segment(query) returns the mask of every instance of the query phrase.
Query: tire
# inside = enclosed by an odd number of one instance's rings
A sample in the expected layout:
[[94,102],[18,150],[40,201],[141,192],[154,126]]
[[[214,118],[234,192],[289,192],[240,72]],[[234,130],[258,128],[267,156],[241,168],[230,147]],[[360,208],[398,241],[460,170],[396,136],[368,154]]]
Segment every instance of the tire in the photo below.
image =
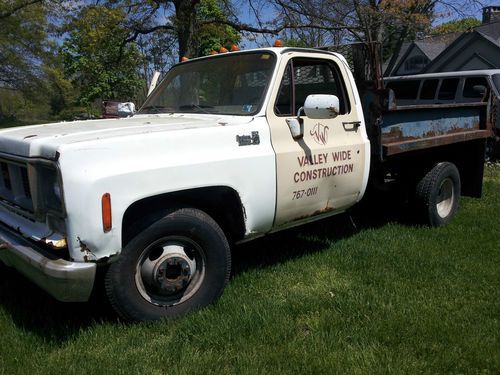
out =
[[6,273],[8,272],[7,267],[3,262],[4,261],[0,260],[0,280],[5,279],[6,277]]
[[231,255],[228,242],[222,230],[212,218],[202,211],[191,208],[183,208],[172,211],[137,235],[125,246],[118,260],[110,265],[105,277],[105,289],[111,304],[119,316],[126,321],[144,321],[179,317],[195,309],[204,307],[215,301],[220,297],[229,278],[231,266]]
[[420,214],[420,218],[428,225],[436,227],[446,225],[455,215],[458,210],[461,184],[459,172],[454,164],[447,162],[443,162],[438,164],[425,175],[416,186],[416,195],[417,209]]

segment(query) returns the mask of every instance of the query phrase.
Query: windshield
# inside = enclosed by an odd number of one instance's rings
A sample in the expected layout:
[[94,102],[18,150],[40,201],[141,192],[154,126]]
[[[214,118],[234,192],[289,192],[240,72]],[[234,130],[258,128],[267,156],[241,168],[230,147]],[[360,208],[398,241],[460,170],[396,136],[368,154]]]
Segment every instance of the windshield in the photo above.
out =
[[497,94],[498,92],[500,95],[500,74],[494,74],[492,77],[492,79],[497,90]]
[[254,114],[260,109],[276,60],[275,56],[267,51],[257,53],[229,54],[207,59],[179,64],[172,68],[158,88],[146,101],[140,110],[139,114],[150,113],[169,113],[174,112],[237,115],[249,115]]

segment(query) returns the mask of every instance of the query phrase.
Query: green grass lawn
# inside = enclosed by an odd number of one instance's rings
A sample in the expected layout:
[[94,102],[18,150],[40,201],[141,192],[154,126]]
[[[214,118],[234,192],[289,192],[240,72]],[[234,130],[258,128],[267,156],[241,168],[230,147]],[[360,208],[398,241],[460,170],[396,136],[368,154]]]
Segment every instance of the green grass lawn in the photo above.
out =
[[234,254],[234,275],[224,295],[217,304],[179,320],[130,325],[117,322],[106,303],[98,297],[88,304],[65,304],[56,302],[12,270],[0,276],[0,373],[190,373],[237,374],[298,373],[303,374],[344,373],[467,373],[500,374],[500,166],[486,168],[483,199],[462,198],[460,212],[451,224],[443,228],[417,227],[399,223],[393,219],[402,213],[395,207],[366,207],[352,212],[357,231],[345,215],[284,232],[237,247]]

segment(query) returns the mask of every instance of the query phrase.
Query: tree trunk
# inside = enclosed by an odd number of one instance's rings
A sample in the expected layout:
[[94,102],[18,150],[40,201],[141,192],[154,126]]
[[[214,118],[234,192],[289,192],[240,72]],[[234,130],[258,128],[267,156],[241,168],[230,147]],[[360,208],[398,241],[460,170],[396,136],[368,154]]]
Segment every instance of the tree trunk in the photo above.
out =
[[200,0],[175,0],[174,3],[176,14],[176,24],[179,49],[179,58],[186,57],[197,57],[198,52],[196,36],[197,30],[197,21],[196,6]]

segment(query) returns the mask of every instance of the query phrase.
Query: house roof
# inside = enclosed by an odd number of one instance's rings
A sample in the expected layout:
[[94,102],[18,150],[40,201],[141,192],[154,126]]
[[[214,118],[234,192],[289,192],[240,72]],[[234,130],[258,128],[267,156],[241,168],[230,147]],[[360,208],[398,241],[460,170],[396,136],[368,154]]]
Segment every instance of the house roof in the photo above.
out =
[[481,25],[474,28],[474,30],[489,39],[496,42],[498,44],[500,44],[500,21],[496,21],[498,22],[494,22],[486,24]]
[[436,58],[444,56],[445,52],[450,45],[457,43],[472,33],[480,36],[492,43],[500,47],[500,21],[488,23],[477,26],[470,32],[458,32],[427,37],[410,43],[404,43],[390,72],[387,70],[390,60],[389,58],[383,65],[384,76],[390,76],[396,72],[407,57],[413,48],[417,47],[429,60],[429,63],[426,69],[431,66]]
[[427,57],[432,61],[436,57],[463,33],[459,32],[454,32],[441,35],[430,36],[416,41],[414,42]]
[[[495,22],[499,25],[489,28],[483,28],[483,32],[481,32],[475,27],[472,32],[465,32],[453,41],[448,47],[426,66],[424,72],[440,71],[442,66],[455,58],[468,45],[475,39],[481,38],[491,43],[493,48],[500,47],[500,42],[494,39],[495,35],[496,27],[500,26],[500,22]],[[486,63],[492,67],[499,67],[494,62],[485,60]],[[479,55],[478,57],[482,59]]]
[[430,36],[415,41],[403,44],[395,63],[390,72],[385,70],[387,69],[391,58],[384,62],[383,67],[384,75],[387,76],[391,75],[397,71],[400,65],[406,58],[413,48],[417,47],[427,58],[431,61],[439,55],[454,41],[463,33],[458,32],[440,35]]

